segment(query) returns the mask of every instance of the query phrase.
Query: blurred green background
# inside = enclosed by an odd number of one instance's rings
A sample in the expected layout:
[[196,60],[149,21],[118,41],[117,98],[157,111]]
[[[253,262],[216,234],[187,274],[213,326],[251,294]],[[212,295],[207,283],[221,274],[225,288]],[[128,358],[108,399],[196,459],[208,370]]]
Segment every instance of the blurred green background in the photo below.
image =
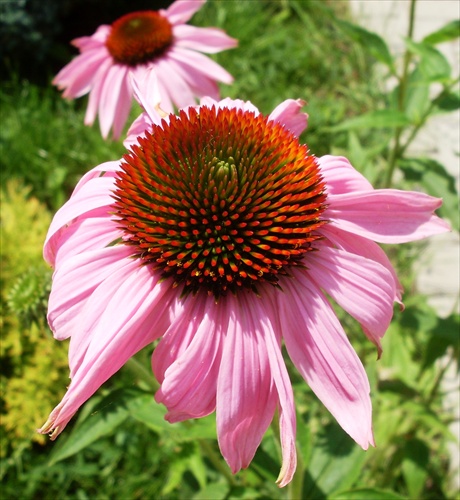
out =
[[[142,1],[22,0],[2,3],[0,26],[1,74],[0,108],[1,216],[1,296],[2,316],[0,425],[2,498],[39,499],[147,499],[257,499],[290,498],[291,489],[279,490],[274,484],[279,471],[279,452],[274,434],[269,430],[250,468],[230,478],[222,472],[215,440],[214,416],[186,425],[163,422],[164,409],[154,403],[148,382],[140,371],[124,369],[103,386],[54,444],[35,432],[61,398],[68,383],[67,344],[54,341],[44,319],[52,272],[42,260],[42,246],[53,212],[66,201],[81,174],[100,163],[120,158],[124,150],[120,142],[102,141],[97,124],[90,129],[82,124],[87,98],[66,102],[50,84],[55,73],[77,53],[68,43],[72,38],[92,34],[97,26],[130,11],[165,6],[168,2]],[[404,285],[406,311],[395,310],[395,318],[384,341],[384,354],[381,361],[352,318],[337,312],[366,368],[371,382],[377,447],[364,453],[337,425],[294,370],[290,369],[298,411],[298,445],[304,466],[301,479],[302,498],[370,499],[415,498],[439,499],[456,497],[447,445],[455,440],[449,430],[454,415],[446,405],[442,379],[450,365],[458,366],[458,314],[441,319],[416,289],[414,264],[423,250],[423,243],[387,249]],[[392,60],[385,61],[385,49],[373,37],[354,28],[347,1],[209,1],[192,19],[194,25],[220,27],[239,40],[239,47],[213,56],[235,77],[235,84],[221,87],[222,96],[250,100],[265,114],[286,98],[302,98],[308,102],[309,126],[301,138],[315,155],[344,154],[376,185],[381,185],[392,157],[396,124],[388,121],[378,126],[346,126],[355,118],[388,109],[404,113],[384,84],[392,75]],[[396,187],[427,190],[434,184],[445,198],[449,216],[459,203],[452,179],[439,164],[423,164],[400,154]],[[441,96],[432,108],[440,113],[458,108],[458,95],[452,92],[452,80],[443,75]],[[138,364],[148,370],[151,349],[137,355]],[[424,124],[408,120],[407,131],[417,131]],[[431,85],[433,81],[418,80],[417,88]],[[134,106],[131,119],[141,111]]]

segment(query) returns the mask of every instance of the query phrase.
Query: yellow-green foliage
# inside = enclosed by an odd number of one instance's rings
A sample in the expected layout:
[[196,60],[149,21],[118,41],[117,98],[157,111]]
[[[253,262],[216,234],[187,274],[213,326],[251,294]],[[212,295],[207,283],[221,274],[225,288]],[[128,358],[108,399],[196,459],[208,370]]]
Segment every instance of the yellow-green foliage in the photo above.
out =
[[[51,278],[51,271],[42,256],[42,247],[52,215],[37,199],[30,196],[30,189],[23,186],[17,181],[11,181],[1,193],[1,246],[0,255],[2,263],[1,276],[2,342],[0,346],[2,403],[4,413],[1,417],[2,440],[6,437],[7,442],[26,440],[43,442],[45,438],[34,431],[45,422],[50,411],[59,400],[68,381],[67,354],[67,345],[53,340],[45,318],[46,304]],[[2,446],[2,454],[8,451],[8,446]]]

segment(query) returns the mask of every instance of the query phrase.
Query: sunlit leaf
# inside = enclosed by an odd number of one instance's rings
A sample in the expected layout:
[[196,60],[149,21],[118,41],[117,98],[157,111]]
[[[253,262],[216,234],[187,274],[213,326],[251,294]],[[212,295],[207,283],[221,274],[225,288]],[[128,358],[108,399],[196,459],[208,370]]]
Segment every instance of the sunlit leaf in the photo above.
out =
[[338,26],[349,36],[358,43],[379,61],[383,63],[393,70],[393,59],[386,43],[380,36],[361,27],[351,23],[341,20],[337,20]]
[[432,46],[426,43],[417,43],[409,39],[406,39],[406,44],[409,50],[415,54],[420,58],[419,68],[421,73],[428,82],[443,81],[447,81],[451,74],[451,67],[445,56],[438,50]]
[[351,118],[335,126],[330,128],[331,132],[345,131],[349,130],[381,128],[395,128],[407,126],[411,123],[409,119],[405,114],[395,110],[387,109],[379,110],[369,112],[356,117]]
[[423,40],[424,43],[431,44],[436,44],[454,40],[460,36],[460,20],[458,19],[448,23],[440,29],[426,36]]
[[425,443],[418,439],[412,439],[406,443],[404,457],[402,464],[402,473],[407,486],[410,498],[421,498],[421,494],[427,477],[427,467],[429,459],[429,450]]

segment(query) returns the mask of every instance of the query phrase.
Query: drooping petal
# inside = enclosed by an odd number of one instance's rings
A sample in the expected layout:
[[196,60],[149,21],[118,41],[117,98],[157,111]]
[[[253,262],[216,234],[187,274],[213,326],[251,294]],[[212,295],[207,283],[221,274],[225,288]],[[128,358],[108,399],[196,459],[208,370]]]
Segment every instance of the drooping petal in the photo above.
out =
[[333,195],[344,194],[356,191],[372,191],[373,187],[362,174],[355,169],[345,157],[341,157],[328,155],[317,158],[322,175],[326,182],[328,194]]
[[107,56],[106,52],[99,50],[90,50],[76,57],[56,75],[52,82],[55,85],[61,90],[65,89],[63,93],[63,97],[71,99],[80,97],[88,93],[92,88],[94,76],[99,66]]
[[387,330],[393,315],[393,302],[395,295],[395,284],[391,274],[385,267],[374,261],[339,249],[322,246],[318,252],[311,252],[308,257],[308,269],[307,274],[324,290],[346,311],[360,323],[365,333],[377,347],[380,357],[381,349],[381,339]]
[[212,79],[228,84],[233,83],[233,77],[221,66],[208,57],[200,53],[188,49],[177,47],[173,47],[168,53],[168,57],[174,59],[187,67],[199,68],[202,73]]
[[[197,418],[205,416],[214,411],[216,402],[217,377],[222,355],[222,339],[227,327],[224,316],[215,307],[214,299],[210,297],[199,297],[198,300],[205,299],[204,312],[199,321],[198,317],[194,322],[197,328],[190,343],[182,351],[165,371],[161,387],[155,396],[156,401],[167,406],[168,412],[165,418],[171,422],[175,422],[191,418]],[[181,326],[188,320],[192,320],[192,316],[187,309],[191,306],[190,302],[193,298],[189,297],[184,305],[183,318],[177,326]]]
[[298,370],[318,397],[346,432],[364,449],[374,443],[372,431],[372,411],[369,393],[370,389],[366,373],[358,357],[349,342],[335,314],[323,294],[308,278],[304,278],[301,273],[295,273],[295,279],[283,281],[284,294],[278,294],[279,316],[282,331],[288,353]]
[[82,318],[82,312],[87,300],[98,286],[106,279],[120,268],[124,267],[132,253],[132,249],[125,245],[110,247],[103,247],[66,258],[53,275],[53,285],[49,299],[48,308],[48,322],[55,337],[59,340],[67,339],[76,331],[81,330]]
[[178,25],[173,28],[173,33],[177,40],[176,42],[176,46],[207,53],[216,53],[228,49],[236,47],[239,44],[237,40],[227,35],[224,31],[217,28],[203,28],[187,25]]
[[329,207],[324,213],[324,217],[330,220],[333,225],[343,230],[360,235],[381,243],[402,243],[421,239],[451,230],[448,223],[436,216],[433,212],[442,205],[442,200],[422,193],[389,189],[381,189],[363,192],[354,192],[345,194],[329,195],[327,200]]
[[162,117],[159,113],[161,106],[161,96],[159,88],[158,79],[155,69],[153,67],[137,66],[130,74],[131,85],[133,90],[133,95],[150,119],[150,123],[160,124]]
[[171,293],[171,286],[170,282],[158,283],[158,276],[152,274],[148,268],[135,261],[130,261],[131,266],[127,266],[110,277],[99,286],[86,303],[80,335],[85,340],[80,342],[80,347],[70,352],[70,363],[73,368],[72,381],[64,398],[51,414],[48,420],[40,430],[41,433],[51,433],[51,439],[55,439],[82,404],[134,354],[164,333],[168,326],[169,317],[165,313],[175,294]]
[[190,296],[188,299],[179,303],[180,309],[175,311],[174,318],[170,326],[154,350],[152,357],[152,370],[155,376],[161,384],[164,380],[166,370],[183,354],[190,344],[193,339],[205,316],[207,305],[207,300],[196,300]]
[[83,217],[79,218],[63,229],[58,237],[52,239],[54,250],[54,254],[50,244],[46,246],[44,252],[46,259],[55,270],[58,270],[63,263],[74,256],[89,251],[101,249],[109,246],[122,238],[123,234],[118,228],[116,223],[110,223],[111,214],[109,210],[105,209],[101,209],[91,212],[90,217]]
[[302,107],[307,103],[300,99],[295,100],[293,99],[288,99],[277,106],[269,116],[269,120],[277,122],[283,125],[295,135],[298,137],[307,128],[308,120],[308,114],[301,112]]
[[75,195],[70,198],[66,204],[61,207],[55,215],[52,221],[46,237],[44,252],[45,259],[51,264],[53,264],[57,249],[59,239],[74,220],[83,215],[89,216],[93,210],[96,210],[97,217],[101,215],[100,209],[110,207],[114,201],[111,195],[111,190],[114,185],[114,179],[110,177],[97,177],[83,185]]
[[171,24],[175,25],[187,22],[206,2],[206,0],[177,0],[169,6],[166,10],[160,10],[160,14],[164,16],[168,19]]
[[218,439],[221,452],[234,473],[249,465],[273,417],[277,404],[278,396],[272,378],[265,339],[265,325],[260,321],[264,316],[263,308],[257,303],[259,298],[241,295],[241,297],[228,296],[226,307],[229,315],[227,328],[224,334],[222,360],[218,376],[216,408],[216,416]]
[[[168,60],[164,59],[159,59],[156,64],[158,80],[163,84],[159,86],[160,92],[164,89],[166,90],[169,97],[179,108],[184,107],[194,102],[195,102],[195,97],[189,86],[182,76],[182,75],[176,72]],[[174,109],[162,108],[167,112],[172,112]],[[165,96],[161,94],[162,103],[166,101]]]
[[108,72],[112,66],[113,62],[111,58],[107,58],[102,62],[94,76],[93,86],[91,90],[89,95],[88,104],[85,115],[84,121],[85,125],[92,125],[95,120],[100,106],[100,102],[102,90],[105,84],[105,80]]
[[104,139],[107,137],[117,114],[120,114],[117,125],[120,130],[119,124],[121,119],[123,124],[127,117],[131,103],[131,96],[132,92],[127,77],[129,69],[126,65],[114,64],[109,69],[104,79],[104,83],[101,90],[98,110],[99,116],[99,121],[101,133]]
[[321,234],[327,238],[331,242],[335,245],[347,251],[364,257],[373,260],[386,268],[392,276],[395,289],[395,295],[394,300],[402,305],[402,298],[403,288],[396,274],[396,271],[385,253],[379,245],[371,240],[360,236],[343,231],[329,224],[321,227]]

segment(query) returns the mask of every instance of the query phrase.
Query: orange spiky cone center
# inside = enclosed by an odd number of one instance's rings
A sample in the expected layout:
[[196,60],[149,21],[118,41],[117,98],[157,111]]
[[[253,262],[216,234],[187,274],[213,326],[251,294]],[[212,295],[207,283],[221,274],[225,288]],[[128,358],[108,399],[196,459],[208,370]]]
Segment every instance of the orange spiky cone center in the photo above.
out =
[[168,19],[164,17],[156,11],[138,11],[123,16],[112,24],[110,33],[106,41],[106,46],[114,61],[121,64],[132,66],[149,62],[164,53],[171,44],[173,40],[172,27]]
[[124,158],[121,171],[116,181],[115,200],[116,214],[125,233],[125,243],[133,246],[137,257],[167,277],[173,277],[175,286],[184,286],[184,293],[195,293],[203,289],[218,298],[228,292],[246,288],[257,292],[261,283],[278,284],[280,276],[288,274],[289,267],[301,265],[303,258],[319,235],[316,231],[326,222],[320,218],[325,208],[326,195],[316,159],[308,154],[308,148],[280,124],[269,121],[266,117],[242,110],[201,107],[198,111],[191,109],[154,126]]

